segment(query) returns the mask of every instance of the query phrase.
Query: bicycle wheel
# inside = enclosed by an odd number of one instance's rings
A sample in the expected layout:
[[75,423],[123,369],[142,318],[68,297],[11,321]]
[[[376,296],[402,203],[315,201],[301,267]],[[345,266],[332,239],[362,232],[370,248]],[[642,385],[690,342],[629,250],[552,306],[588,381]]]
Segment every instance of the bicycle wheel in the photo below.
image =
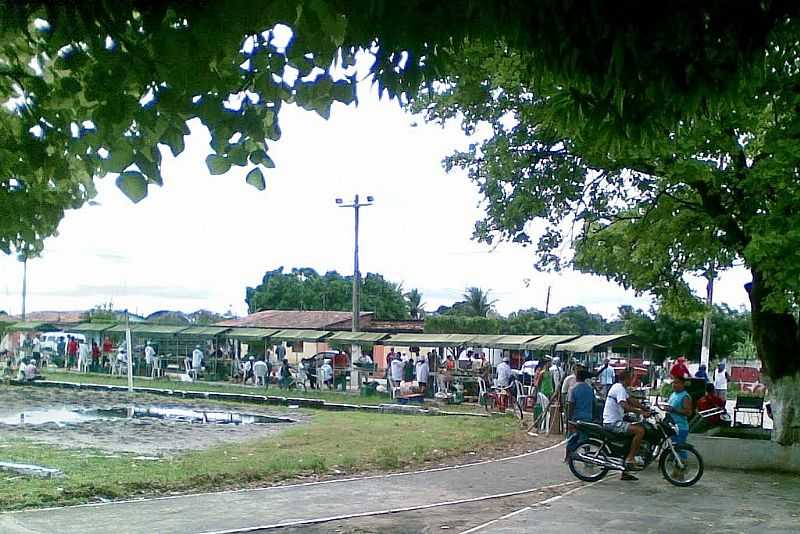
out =
[[602,462],[607,461],[607,456],[603,449],[602,441],[590,439],[579,445],[570,455],[568,459],[568,465],[574,476],[581,480],[588,482],[595,482],[605,477],[609,471],[609,468],[600,466],[590,462],[582,460],[580,456],[595,459]]
[[[704,471],[704,463],[702,458],[695,448],[688,444],[674,444],[674,451],[668,448],[664,450],[659,461],[659,468],[664,478],[670,483],[676,486],[683,487],[688,487],[693,485],[701,479]],[[680,457],[680,464],[678,460]]]

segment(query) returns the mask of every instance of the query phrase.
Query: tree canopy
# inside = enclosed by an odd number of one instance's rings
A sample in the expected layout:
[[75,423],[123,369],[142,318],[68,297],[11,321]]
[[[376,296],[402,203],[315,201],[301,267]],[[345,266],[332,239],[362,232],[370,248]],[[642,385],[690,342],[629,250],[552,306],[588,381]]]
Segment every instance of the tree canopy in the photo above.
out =
[[[711,275],[740,264],[750,271],[754,280],[746,288],[750,297],[753,341],[779,399],[783,385],[800,379],[800,340],[796,315],[800,285],[800,214],[795,207],[800,196],[800,118],[797,89],[800,79],[800,26],[791,20],[772,33],[770,50],[761,59],[764,72],[741,87],[739,97],[677,122],[645,143],[621,144],[610,150],[584,134],[597,126],[597,118],[585,113],[564,116],[563,102],[572,90],[565,87],[542,93],[523,75],[529,57],[515,50],[479,45],[461,51],[470,67],[450,72],[447,81],[415,102],[429,120],[442,121],[461,117],[467,133],[487,124],[492,132],[486,139],[446,159],[446,168],[464,168],[485,197],[485,218],[476,224],[475,237],[488,243],[500,238],[535,247],[538,267],[558,269],[565,265],[607,277],[628,289],[655,294],[669,309],[699,312],[703,307],[690,289],[687,278],[692,275]],[[790,424],[778,430],[779,440],[789,443],[800,440],[800,433]],[[775,403],[794,407],[796,394],[792,393]],[[534,232],[533,220],[544,226],[544,232]],[[790,409],[790,419],[800,412]],[[796,391],[796,383],[785,390]]]
[[359,2],[350,0],[284,0],[205,2],[150,0],[55,2],[1,2],[0,98],[5,103],[0,122],[0,249],[40,248],[43,239],[55,233],[65,209],[78,208],[95,195],[95,179],[110,173],[133,202],[143,199],[149,187],[161,184],[162,149],[181,154],[190,119],[199,119],[212,132],[207,164],[211,174],[223,174],[233,166],[249,166],[246,181],[260,190],[266,187],[265,171],[274,166],[267,142],[280,139],[279,113],[283,103],[290,102],[328,117],[332,102],[351,103],[355,98],[355,53],[367,49],[375,58],[369,69],[379,87],[393,96],[412,93],[462,68],[464,46],[481,42],[522,51],[528,56],[519,75],[539,88],[564,88],[558,99],[562,126],[576,115],[589,117],[596,144],[644,141],[662,126],[735,95],[742,78],[753,74],[753,59],[762,56],[770,31],[798,9],[794,2],[649,4],[634,2],[611,3],[600,0],[582,3],[542,0],[532,2],[465,0],[444,3],[428,0]]
[[[286,310],[319,310],[352,311],[352,276],[343,276],[335,271],[330,271],[321,276],[312,268],[294,268],[289,272],[284,272],[283,267],[266,272],[259,286],[247,288],[245,299],[250,313],[265,309]],[[375,273],[367,273],[361,280],[362,286],[360,291],[362,311],[374,312],[376,320],[400,320],[409,318],[409,309],[400,284],[393,283],[384,279],[382,275]]]

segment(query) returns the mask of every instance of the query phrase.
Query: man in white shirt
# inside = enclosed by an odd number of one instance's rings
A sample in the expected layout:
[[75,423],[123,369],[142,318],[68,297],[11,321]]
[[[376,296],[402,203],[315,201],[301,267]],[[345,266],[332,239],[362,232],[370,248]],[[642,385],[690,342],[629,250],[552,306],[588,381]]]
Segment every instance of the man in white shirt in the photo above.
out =
[[192,352],[192,362],[191,367],[195,378],[197,378],[202,367],[203,353],[198,344]]
[[265,361],[259,360],[252,364],[255,380],[255,384],[264,386],[268,387],[266,377],[268,371],[268,367]]
[[155,376],[157,372],[157,363],[155,349],[152,347],[150,342],[147,342],[144,352],[145,354],[145,359],[148,370],[151,377]]
[[636,463],[635,458],[645,434],[645,429],[639,424],[625,422],[623,418],[626,411],[630,411],[648,415],[648,411],[642,408],[639,402],[629,396],[626,387],[630,387],[633,377],[633,369],[625,369],[622,376],[622,382],[618,382],[612,385],[606,397],[603,413],[603,426],[606,431],[624,434],[631,434],[633,437],[628,454],[625,459],[626,469],[622,474],[622,480],[637,480],[631,475],[626,471],[641,465]]
[[25,381],[30,381],[34,380],[38,373],[36,365],[36,359],[31,359],[25,367],[24,365],[24,377]]
[[560,357],[553,357],[552,364],[549,369],[552,378],[554,389],[558,390],[561,386],[561,381],[563,376],[560,367]]
[[322,384],[326,385],[329,389],[333,389],[333,370],[330,359],[325,359],[323,364],[320,368],[319,374],[322,381]]
[[600,383],[603,388],[603,393],[607,396],[610,389],[615,381],[615,373],[614,368],[610,366],[610,362],[608,358],[604,359],[604,364],[598,372],[598,378]]
[[78,367],[79,371],[84,372],[88,372],[91,361],[90,350],[89,346],[85,339],[79,341],[78,360]]
[[427,358],[420,358],[417,364],[416,369],[416,380],[420,389],[423,394],[427,386],[429,375],[429,368]]
[[512,382],[513,377],[513,373],[511,368],[509,364],[510,359],[508,357],[504,357],[501,363],[497,367],[496,371],[497,373],[496,386],[502,388],[506,388],[510,386]]
[[399,387],[403,374],[403,362],[400,354],[396,353],[394,358],[391,363],[391,379],[394,387]]
[[727,393],[728,383],[730,376],[725,367],[725,363],[721,361],[718,365],[714,372],[714,388],[717,396],[721,398],[723,401],[727,401]]

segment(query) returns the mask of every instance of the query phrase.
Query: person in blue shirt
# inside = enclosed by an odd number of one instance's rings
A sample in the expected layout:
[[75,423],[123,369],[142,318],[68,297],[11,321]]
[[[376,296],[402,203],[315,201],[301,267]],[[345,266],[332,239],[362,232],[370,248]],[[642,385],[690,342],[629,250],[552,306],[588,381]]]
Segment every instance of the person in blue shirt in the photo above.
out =
[[[669,398],[665,409],[671,416],[678,429],[678,434],[672,437],[673,442],[677,444],[686,443],[689,432],[689,425],[688,420],[691,416],[693,411],[691,397],[685,389],[685,379],[682,377],[674,377],[672,384],[673,392]],[[680,455],[682,459],[686,459],[686,453],[682,452]]]
[[709,378],[707,373],[707,369],[705,365],[701,364],[696,374],[695,373],[695,378],[701,378],[708,382]]
[[575,375],[575,385],[569,390],[567,404],[567,415],[569,436],[566,445],[565,462],[569,456],[586,437],[583,432],[578,432],[571,422],[580,421],[592,421],[595,398],[594,390],[586,381],[589,377],[589,373],[584,369],[577,369]]

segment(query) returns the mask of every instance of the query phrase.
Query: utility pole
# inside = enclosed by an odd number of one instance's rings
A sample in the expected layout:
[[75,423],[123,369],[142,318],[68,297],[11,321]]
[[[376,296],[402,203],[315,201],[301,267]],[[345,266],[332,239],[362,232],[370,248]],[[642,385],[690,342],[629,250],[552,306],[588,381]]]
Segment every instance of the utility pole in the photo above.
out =
[[126,337],[127,374],[128,382],[128,389],[129,393],[134,393],[133,384],[133,351],[132,338],[128,311],[126,308],[125,313],[125,319],[126,327],[125,331]]
[[352,297],[352,332],[358,332],[360,329],[360,297],[359,293],[360,289],[359,250],[359,218],[360,208],[372,205],[375,197],[367,196],[367,202],[360,202],[359,195],[356,193],[352,204],[344,204],[341,198],[336,198],[336,203],[341,207],[354,209],[354,267]]
[[700,363],[708,368],[710,356],[711,332],[712,305],[713,299],[713,286],[715,275],[713,267],[707,271],[705,275],[707,279],[707,287],[706,304],[708,308],[703,320],[702,337],[702,343]]
[[545,312],[546,315],[549,315],[549,306],[551,291],[551,286],[548,286],[547,291],[546,301]]
[[26,303],[27,281],[27,266],[28,254],[22,255],[23,271],[22,294],[21,320],[24,321],[26,320]]

